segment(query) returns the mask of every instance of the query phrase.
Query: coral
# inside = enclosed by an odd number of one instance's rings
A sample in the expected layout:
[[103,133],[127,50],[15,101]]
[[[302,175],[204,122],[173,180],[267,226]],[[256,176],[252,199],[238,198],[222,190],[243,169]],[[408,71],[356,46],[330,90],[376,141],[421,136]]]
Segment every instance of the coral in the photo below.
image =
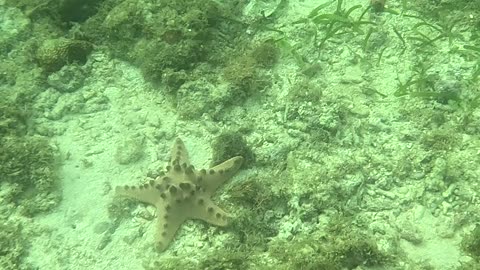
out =
[[[166,93],[167,97],[177,109],[182,118],[194,118],[207,113],[214,117],[217,112],[230,105],[237,103],[250,94],[257,93],[270,85],[270,80],[262,75],[258,75],[258,69],[264,71],[274,65],[278,57],[278,50],[275,43],[269,40],[259,43],[248,56],[253,62],[247,60],[237,63],[236,52],[244,47],[231,41],[251,44],[251,38],[243,39],[242,35],[245,31],[245,25],[235,18],[234,13],[240,14],[241,3],[228,2],[189,0],[172,1],[162,0],[153,2],[142,0],[127,0],[117,3],[112,0],[104,0],[97,13],[80,26],[81,36],[97,45],[105,45],[113,56],[129,61],[139,67],[144,78]],[[223,73],[230,84],[226,87],[222,81],[218,82],[218,75]],[[218,70],[227,64],[226,71]]]
[[20,224],[10,221],[4,220],[6,219],[0,216],[0,243],[2,243],[0,246],[0,264],[2,267],[2,269],[9,270],[20,269],[21,262],[21,258],[25,251],[25,241]]
[[394,262],[385,253],[380,251],[374,241],[370,236],[355,229],[345,227],[338,231],[331,231],[327,233],[323,233],[319,231],[307,235],[305,234],[297,236],[294,240],[289,241],[283,240],[276,240],[271,243],[269,251],[271,255],[282,263],[288,269],[353,269],[364,266],[385,266],[390,265]]
[[36,58],[40,66],[47,72],[52,72],[60,70],[63,66],[69,64],[73,62],[77,62],[83,65],[86,61],[88,56],[93,48],[92,44],[85,41],[62,38],[56,39],[49,39],[43,42],[43,43],[38,49],[36,53]]
[[165,91],[169,94],[173,94],[174,93],[187,81],[188,75],[186,71],[184,70],[175,71],[174,69],[170,68],[167,68],[163,69],[162,81],[165,85],[166,87]]
[[26,107],[20,105],[20,102],[2,99],[0,102],[0,135],[3,136],[7,134],[15,134],[20,135],[26,133],[28,125],[28,119],[31,113]]
[[185,40],[173,45],[161,43],[155,41],[146,41],[137,45],[136,50],[138,59],[138,63],[146,80],[154,82],[158,82],[162,80],[165,72],[168,69],[175,71],[190,70],[194,67],[197,62],[201,61],[205,53],[205,52],[199,41],[191,40]]
[[480,264],[480,225],[476,225],[472,232],[464,238],[461,244],[463,250],[474,259],[476,263]]
[[279,218],[285,215],[288,210],[287,204],[288,200],[284,193],[278,194],[272,191],[272,184],[266,184],[267,181],[278,181],[277,179],[256,176],[257,177],[250,177],[230,188],[227,193],[233,202],[237,205],[236,217],[231,226],[235,238],[238,239],[234,247],[242,251],[263,251],[267,249],[269,241],[279,234]]
[[197,170],[190,164],[187,151],[182,141],[177,137],[171,152],[171,159],[167,167],[165,172],[161,172],[160,176],[146,184],[137,187],[131,186],[117,187],[116,192],[117,195],[128,197],[156,206],[158,219],[157,224],[156,246],[159,251],[164,251],[173,239],[176,232],[186,219],[201,219],[208,223],[219,226],[223,226],[227,225],[227,213],[213,203],[211,197],[216,189],[235,174],[238,170],[243,162],[243,158],[239,156],[231,158],[221,164],[206,170]]
[[254,155],[251,149],[247,144],[245,139],[241,133],[232,131],[226,131],[216,137],[212,144],[213,153],[212,154],[212,160],[211,165],[215,165],[219,164],[223,161],[234,156],[242,156],[245,160],[243,164],[246,167],[250,166],[254,161]]
[[270,81],[266,73],[265,69],[270,69],[277,63],[280,53],[280,49],[273,40],[267,40],[258,44],[251,49],[246,50],[235,56],[230,58],[230,60],[223,69],[223,78],[230,83],[232,89],[236,96],[245,97],[260,91],[265,88],[270,86]]
[[225,11],[214,1],[199,1],[195,0],[169,1],[164,0],[146,4],[142,1],[136,1],[127,0],[115,5],[114,2],[110,5],[104,4],[96,16],[87,22],[83,28],[87,37],[97,43],[106,43],[116,56],[133,62],[140,67],[146,80],[153,82],[161,82],[165,73],[181,71],[189,71],[206,59],[210,52],[214,52],[216,47],[223,43],[214,35],[218,32],[214,29],[219,26],[219,20],[224,17]]
[[2,175],[0,182],[8,191],[5,197],[6,202],[18,205],[24,214],[29,215],[50,209],[58,203],[59,199],[59,194],[55,193],[55,189],[57,182],[57,176],[56,171],[58,164],[56,160],[55,151],[45,138],[37,136],[5,136],[0,139],[0,175]]
[[259,72],[258,68],[258,64],[254,57],[247,53],[232,59],[225,67],[223,70],[223,75],[224,79],[230,83],[235,94],[235,96],[242,98],[246,97],[260,91],[268,86],[270,82]]
[[266,41],[261,43],[254,48],[251,53],[256,62],[260,67],[267,68],[272,68],[277,62],[280,54],[280,50],[277,45],[273,40],[268,40]]

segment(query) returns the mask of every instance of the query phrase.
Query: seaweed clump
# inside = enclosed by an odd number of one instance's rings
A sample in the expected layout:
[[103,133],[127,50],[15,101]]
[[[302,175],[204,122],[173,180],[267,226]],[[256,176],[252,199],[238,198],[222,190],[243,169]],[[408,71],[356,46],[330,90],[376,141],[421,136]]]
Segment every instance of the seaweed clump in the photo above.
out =
[[37,136],[25,136],[21,137],[11,136],[7,136],[0,139],[0,173],[3,177],[0,180],[0,184],[7,192],[3,194],[4,200],[8,203],[12,203],[18,206],[23,214],[30,216],[36,213],[48,210],[57,204],[60,197],[55,191],[57,178],[56,171],[56,163],[55,150],[49,143],[47,139]]
[[118,3],[104,4],[95,17],[85,23],[82,27],[86,37],[94,42],[107,44],[114,55],[132,62],[139,66],[146,80],[154,83],[163,82],[163,77],[171,73],[191,71],[200,63],[208,59],[211,52],[215,52],[217,47],[224,43],[217,34],[223,18],[226,17],[226,9],[214,1],[181,0],[175,1],[160,0],[150,5],[141,5],[136,1],[129,0]]
[[257,45],[251,49],[245,51],[237,56],[232,58],[225,66],[223,70],[223,77],[230,85],[230,87],[235,96],[240,96],[241,98],[249,96],[269,87],[271,83],[265,71],[274,67],[278,60],[280,51],[276,44],[272,41],[269,40]]
[[309,234],[304,234],[297,236],[292,240],[277,240],[271,243],[269,253],[280,262],[280,269],[327,269],[331,270],[352,269],[356,269],[359,267],[378,267],[387,268],[394,263],[393,259],[387,254],[379,249],[373,237],[362,231],[356,228],[349,222],[345,222],[341,218],[340,221],[336,220],[330,222],[329,226],[325,232],[319,230]]
[[25,239],[20,224],[10,221],[9,222],[5,216],[0,216],[0,243],[2,243],[0,246],[0,264],[2,268],[7,270],[20,269],[21,262],[21,258],[25,252]]
[[238,132],[228,131],[223,133],[216,137],[213,143],[212,147],[214,150],[212,154],[212,165],[214,166],[219,164],[222,162],[235,156],[242,156],[245,161],[243,166],[247,167],[254,162],[254,156],[252,151],[247,144],[245,138]]
[[0,185],[3,191],[0,195],[0,199],[7,204],[14,204],[20,209],[22,214],[30,216],[36,213],[50,209],[58,203],[60,196],[55,192],[56,188],[57,176],[56,171],[58,163],[56,157],[56,150],[45,137],[29,135],[29,120],[31,116],[31,112],[23,108],[29,107],[27,98],[18,98],[13,100],[0,102],[0,176]]
[[3,139],[3,137],[8,134],[17,135],[22,135],[26,133],[28,125],[28,119],[30,115],[30,112],[22,106],[15,106],[7,100],[5,101],[0,101],[0,135]]
[[478,268],[479,265],[480,267],[480,225],[476,225],[473,231],[468,235],[463,240],[461,245],[463,250],[464,251],[470,256],[471,256],[476,263]]
[[25,108],[31,108],[31,100],[28,95],[19,93],[16,98],[7,98],[0,102],[0,202],[0,257],[0,264],[3,269],[24,269],[28,268],[21,259],[27,250],[28,242],[26,235],[29,227],[21,216],[29,217],[51,209],[59,203],[60,195],[56,190],[58,178],[56,172],[57,167],[56,150],[45,137],[30,135],[31,129],[31,111]]

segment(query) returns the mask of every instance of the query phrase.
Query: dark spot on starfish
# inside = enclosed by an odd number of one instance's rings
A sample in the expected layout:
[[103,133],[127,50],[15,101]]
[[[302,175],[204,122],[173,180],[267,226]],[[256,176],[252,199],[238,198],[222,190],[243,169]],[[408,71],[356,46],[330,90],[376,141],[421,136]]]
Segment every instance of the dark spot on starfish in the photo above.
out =
[[218,172],[220,173],[218,174],[223,174],[224,172],[223,168],[222,170],[221,168]]
[[149,183],[151,186],[154,186],[155,182],[154,180],[150,180]]
[[162,180],[167,183],[170,183],[171,182],[171,178],[166,176],[165,177],[164,176]]
[[198,181],[196,182],[202,182],[203,178],[200,176],[198,176],[196,180]]
[[177,171],[181,171],[181,166],[177,164],[174,165],[174,170]]
[[240,158],[236,159],[235,158],[234,162],[237,166],[238,165],[242,163],[242,159]]
[[193,172],[193,166],[188,166],[187,168],[186,166],[185,173],[188,174],[193,174],[194,170]]
[[166,204],[165,209],[167,212],[171,210],[171,208],[170,204]]
[[169,189],[170,193],[175,194],[176,194],[177,190],[177,188],[176,187],[172,185],[172,186],[169,187]]
[[181,203],[183,201],[179,198],[178,197],[175,201],[177,202],[175,203]]
[[146,189],[150,186],[147,184],[145,184],[142,186]]
[[164,231],[161,233],[162,237],[166,237],[167,233]]
[[125,190],[129,190],[131,188],[127,185],[125,185],[124,188]]
[[180,160],[180,156],[178,152],[177,153],[177,154],[175,158],[173,159],[172,159],[171,163],[174,165],[178,165]]
[[167,164],[166,169],[167,172],[171,170],[172,168],[169,164],[168,166]]
[[209,213],[213,213],[214,211],[213,207],[208,207],[207,210]]
[[205,175],[206,174],[206,170],[205,169],[201,169],[200,172],[201,174]]
[[209,171],[210,176],[211,174],[212,176],[215,172],[215,170],[211,169]]
[[166,214],[162,217],[166,220],[169,218],[169,215]]
[[160,184],[156,184],[155,188],[160,191],[162,190],[162,186]]
[[222,216],[220,213],[216,213],[216,218],[220,219]]
[[188,183],[183,182],[179,184],[180,188],[185,191],[187,191],[191,189],[191,185]]
[[160,196],[162,199],[166,199],[167,195],[165,193],[161,193]]
[[191,190],[190,192],[190,196],[194,196],[195,194],[195,190]]
[[158,176],[161,177],[165,175],[165,173],[166,172],[162,171],[160,172],[159,172]]
[[165,229],[168,227],[168,223],[164,223],[163,226],[164,230]]
[[200,198],[198,201],[199,206],[200,205],[203,205],[204,203],[204,199]]

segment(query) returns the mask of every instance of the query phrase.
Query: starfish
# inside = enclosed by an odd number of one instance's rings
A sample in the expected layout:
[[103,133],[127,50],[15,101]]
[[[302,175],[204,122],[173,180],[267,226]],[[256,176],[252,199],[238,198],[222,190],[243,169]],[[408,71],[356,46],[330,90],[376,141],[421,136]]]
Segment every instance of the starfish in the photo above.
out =
[[165,170],[161,172],[155,180],[151,180],[146,184],[138,186],[124,186],[116,188],[116,195],[129,197],[156,207],[157,223],[157,230],[155,239],[157,250],[161,252],[165,250],[173,239],[177,230],[187,219],[199,219],[211,224],[218,226],[226,226],[228,214],[214,203],[211,198],[214,193],[218,188],[221,185],[235,174],[243,163],[243,157],[237,156],[207,170],[203,169],[197,170],[190,164],[188,153],[182,140],[177,138],[172,148],[170,161]]

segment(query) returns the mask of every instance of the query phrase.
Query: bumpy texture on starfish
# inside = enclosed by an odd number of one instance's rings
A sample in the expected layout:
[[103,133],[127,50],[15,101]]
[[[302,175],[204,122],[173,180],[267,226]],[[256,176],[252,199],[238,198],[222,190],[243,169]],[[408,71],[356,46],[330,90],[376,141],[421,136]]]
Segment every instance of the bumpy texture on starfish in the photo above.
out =
[[190,164],[187,151],[182,140],[177,138],[173,146],[171,153],[171,159],[165,171],[160,173],[160,176],[146,184],[138,186],[129,186],[117,187],[115,194],[132,198],[155,206],[158,220],[157,225],[156,243],[158,251],[164,251],[173,239],[177,230],[186,219],[200,219],[214,225],[221,226],[227,225],[227,213],[213,203],[211,197],[217,188],[234,175],[240,167],[243,161],[242,156],[237,156],[207,170],[197,170]]

